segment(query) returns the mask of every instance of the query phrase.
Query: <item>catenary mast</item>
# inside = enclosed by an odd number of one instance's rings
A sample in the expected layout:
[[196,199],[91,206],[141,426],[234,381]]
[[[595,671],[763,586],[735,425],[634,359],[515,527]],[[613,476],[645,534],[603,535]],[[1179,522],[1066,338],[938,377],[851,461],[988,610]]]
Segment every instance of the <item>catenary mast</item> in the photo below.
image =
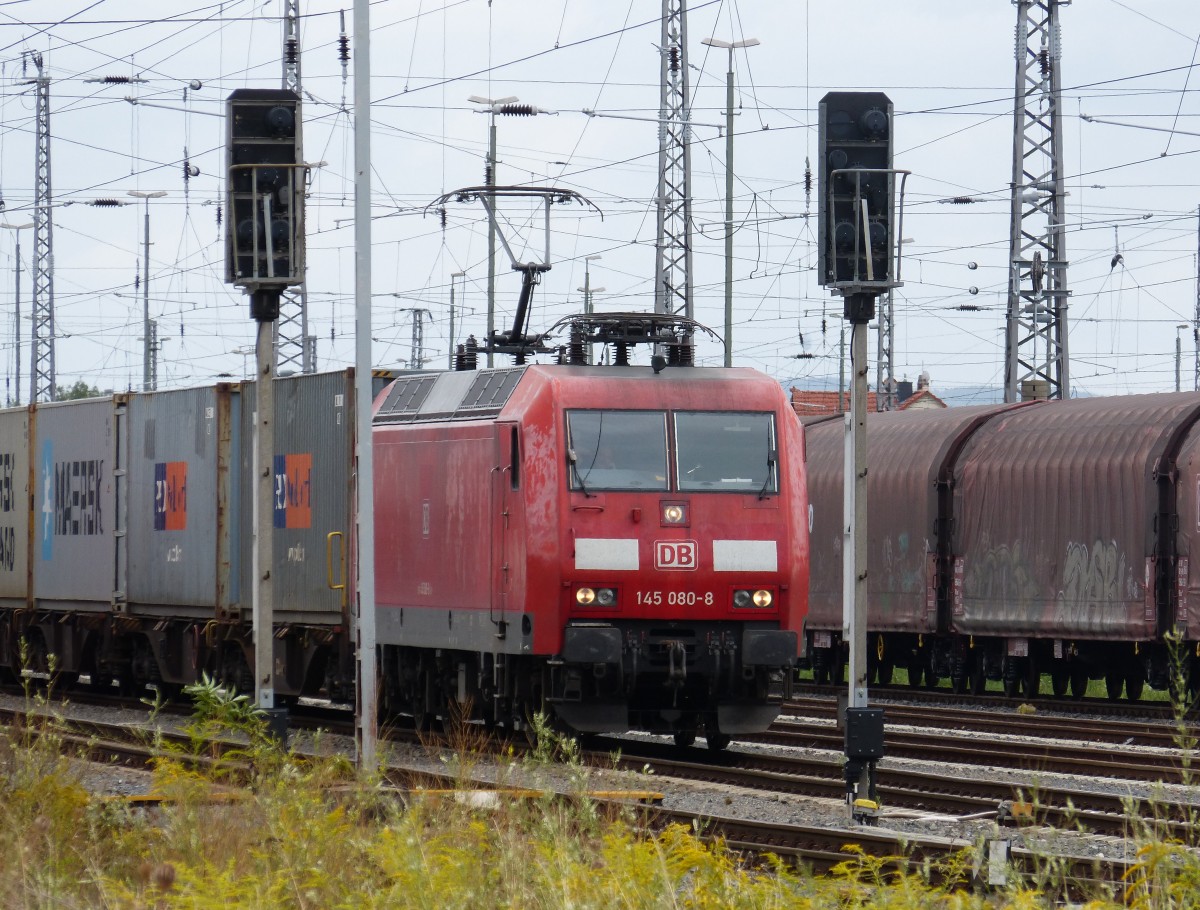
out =
[[[281,297],[279,318],[276,324],[277,328],[276,349],[280,373],[316,371],[315,337],[309,336],[307,314],[307,288],[305,279],[297,288],[286,291]],[[281,87],[301,94],[301,75],[299,21],[299,0],[283,0],[284,6],[283,74]]]
[[1016,70],[1014,105],[1014,137],[1011,193],[1010,262],[1006,332],[1005,401],[1012,402],[1022,398],[1069,398],[1068,310],[1067,265],[1064,234],[1065,196],[1062,168],[1061,79],[1061,37],[1058,11],[1071,0],[1015,0],[1018,12],[1015,40]]
[[656,199],[657,218],[655,288],[655,313],[693,317],[690,175],[690,145],[691,139],[686,16],[686,0],[663,0],[660,57],[659,165]]
[[43,68],[41,53],[31,53],[29,57],[36,68],[36,146],[34,212],[34,243],[32,261],[33,288],[32,305],[31,402],[50,401],[54,398],[56,377],[55,362],[51,180],[49,105],[50,80]]

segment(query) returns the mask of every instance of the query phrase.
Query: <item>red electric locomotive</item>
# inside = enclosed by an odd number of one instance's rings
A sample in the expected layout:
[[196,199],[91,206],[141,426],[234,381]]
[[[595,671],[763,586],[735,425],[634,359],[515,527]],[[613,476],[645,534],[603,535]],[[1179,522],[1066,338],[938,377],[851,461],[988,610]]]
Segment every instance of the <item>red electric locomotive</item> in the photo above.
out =
[[[377,626],[386,707],[427,722],[454,706],[486,721],[520,726],[534,711],[544,710],[579,732],[645,730],[672,734],[685,745],[702,732],[711,748],[723,748],[731,735],[764,730],[788,692],[807,604],[808,528],[802,429],[778,383],[755,370],[688,367],[691,328],[678,319],[638,315],[606,317],[575,326],[569,363],[411,375],[398,379],[377,398],[374,414]],[[670,353],[648,367],[628,366],[627,344],[651,341]],[[589,366],[583,348],[610,340],[618,366]]]

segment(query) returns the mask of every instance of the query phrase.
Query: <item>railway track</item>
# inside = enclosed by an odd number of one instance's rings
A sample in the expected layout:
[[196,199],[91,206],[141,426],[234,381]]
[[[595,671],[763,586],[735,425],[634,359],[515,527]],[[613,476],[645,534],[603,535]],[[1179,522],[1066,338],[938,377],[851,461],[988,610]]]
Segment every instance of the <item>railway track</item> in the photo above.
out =
[[[888,725],[885,729],[886,756],[933,762],[1016,769],[1036,773],[1052,773],[1171,784],[1193,784],[1200,780],[1196,750],[1117,752],[1110,746],[1052,743],[1041,744],[992,736],[958,737],[941,733],[900,730]],[[798,721],[777,721],[767,733],[742,737],[742,741],[793,747],[843,751],[843,733],[836,728]],[[896,723],[889,710],[885,715],[891,724]]]
[[[1134,721],[1173,723],[1175,714],[1173,706],[1166,702],[1100,698],[1060,699],[1043,696],[1032,699],[1016,699],[997,694],[982,693],[978,695],[958,694],[947,688],[921,688],[893,684],[883,687],[875,686],[869,687],[873,700],[936,705],[952,710],[960,704],[992,709],[1001,713],[1012,713],[1020,704],[1029,704],[1037,711],[1056,711],[1075,716],[1086,715],[1107,719],[1122,718]],[[837,696],[847,690],[844,684],[835,686],[800,683],[794,687],[795,698],[783,707],[787,712],[793,704],[800,705],[816,700],[836,704]],[[1194,724],[1199,710],[1194,706],[1186,715]]]
[[[1003,708],[948,707],[944,705],[907,705],[897,700],[876,701],[882,707],[889,724],[904,724],[948,730],[962,730],[1042,737],[1096,743],[1111,743],[1120,746],[1151,746],[1163,748],[1179,748],[1181,729],[1170,719],[1133,720],[1096,717],[1088,719],[1062,717],[1044,713],[1020,714],[1011,703]],[[832,700],[815,695],[787,702],[784,717],[836,719],[838,709]],[[1184,734],[1195,729],[1188,721]]]
[[[1083,830],[1105,835],[1124,836],[1131,834],[1130,795],[1098,792],[1084,788],[1045,785],[1023,786],[996,780],[980,780],[930,771],[881,767],[876,778],[882,806],[915,812],[956,816],[1002,813],[1001,807],[1014,802],[1031,807],[1030,822],[1062,830]],[[674,747],[656,743],[621,740],[621,758],[624,768],[639,769],[649,765],[658,777],[669,776],[687,780],[797,796],[838,800],[844,799],[845,788],[840,757],[784,756],[734,750],[715,756],[691,759]],[[1158,824],[1161,831],[1182,835],[1189,822],[1183,817],[1172,817],[1172,808],[1160,805],[1155,811],[1165,816]]]

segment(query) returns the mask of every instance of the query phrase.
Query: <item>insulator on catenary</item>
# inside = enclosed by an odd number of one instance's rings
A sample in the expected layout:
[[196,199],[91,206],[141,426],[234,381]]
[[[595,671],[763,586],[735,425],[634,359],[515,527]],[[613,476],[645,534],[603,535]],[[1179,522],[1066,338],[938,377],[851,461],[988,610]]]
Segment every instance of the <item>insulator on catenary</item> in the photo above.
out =
[[337,59],[342,61],[342,68],[346,68],[346,66],[350,60],[350,38],[346,33],[346,10],[338,10],[337,14],[338,22],[342,22],[341,29],[342,34],[337,36]]
[[114,198],[99,198],[91,201],[89,204],[97,207],[113,207],[121,205],[120,201]]
[[584,334],[582,329],[578,326],[573,326],[570,331],[570,335],[568,351],[568,362],[573,365],[582,365],[587,364],[584,343]]
[[1038,54],[1038,60],[1042,75],[1045,76],[1049,73],[1050,67],[1050,61],[1049,50],[1046,48],[1042,48]]
[[447,211],[445,207],[440,207],[438,211],[439,215],[441,230],[445,230],[447,223]]
[[98,80],[103,83],[111,85],[120,84],[129,84],[133,81],[131,77],[118,75],[107,75]]
[[219,229],[222,223],[222,206],[218,204],[216,208],[216,223]]
[[670,58],[669,67],[671,72],[676,73],[679,71],[680,65],[680,53],[678,47],[671,47],[669,53]]
[[501,115],[514,116],[533,116],[537,113],[534,105],[515,103],[501,105],[498,111]]
[[485,185],[492,185],[493,174],[492,165],[490,163],[485,164],[484,173],[484,179]]
[[288,64],[295,64],[298,58],[298,40],[293,36],[288,36],[285,42],[285,59]]

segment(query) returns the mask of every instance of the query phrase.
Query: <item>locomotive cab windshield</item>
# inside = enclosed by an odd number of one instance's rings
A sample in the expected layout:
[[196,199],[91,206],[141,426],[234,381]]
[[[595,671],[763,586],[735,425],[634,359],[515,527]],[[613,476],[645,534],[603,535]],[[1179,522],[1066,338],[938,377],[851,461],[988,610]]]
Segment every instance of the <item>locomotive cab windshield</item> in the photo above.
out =
[[[692,492],[778,493],[774,415],[768,412],[712,412],[692,411],[664,412],[607,410],[569,410],[567,418],[570,488],[587,493],[596,490],[644,490]],[[669,483],[668,462],[674,465],[674,484]]]

